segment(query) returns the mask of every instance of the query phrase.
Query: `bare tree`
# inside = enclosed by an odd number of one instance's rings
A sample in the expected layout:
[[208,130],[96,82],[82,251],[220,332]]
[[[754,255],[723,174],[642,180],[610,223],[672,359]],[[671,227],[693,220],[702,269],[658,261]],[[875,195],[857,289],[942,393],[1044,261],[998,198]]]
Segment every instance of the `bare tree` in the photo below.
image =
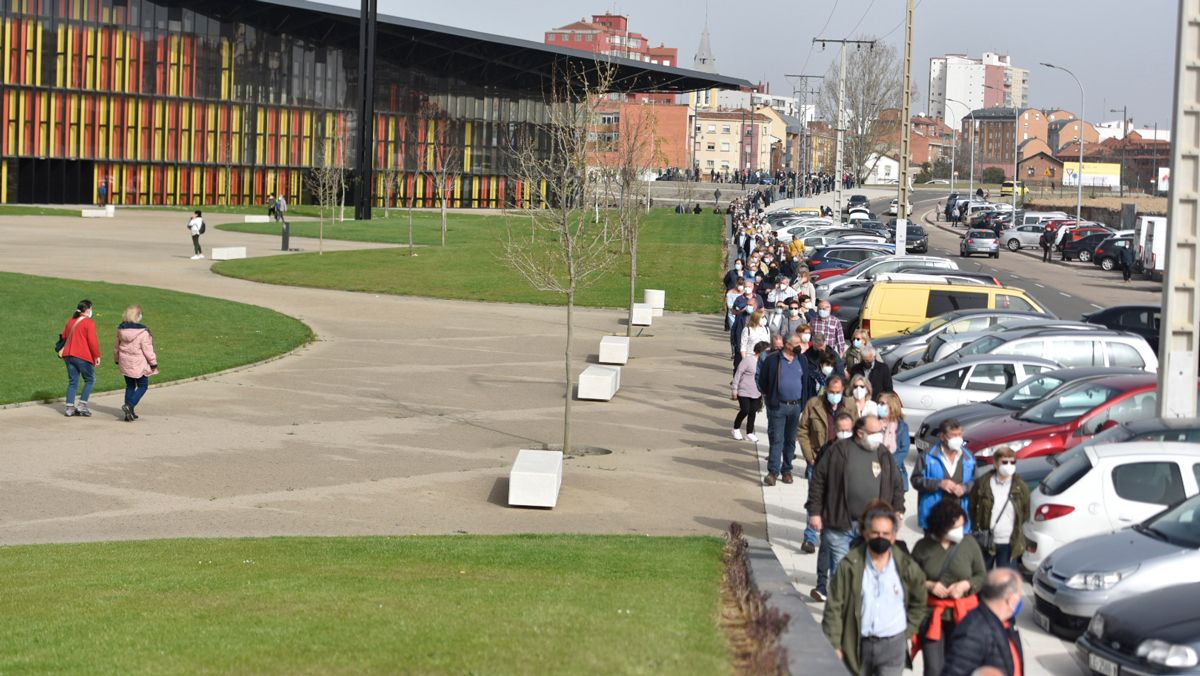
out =
[[429,150],[432,161],[428,170],[434,184],[434,189],[440,203],[441,219],[441,245],[445,247],[447,234],[447,196],[451,179],[458,176],[461,170],[460,155],[460,145],[448,116],[442,114],[428,122],[436,125],[433,134],[433,147]]
[[336,157],[336,142],[330,138],[318,143],[316,151],[316,162],[305,178],[310,192],[317,201],[319,209],[319,254],[323,254],[323,234],[326,221],[332,219],[339,198],[343,183],[343,171]]
[[[594,208],[599,181],[589,179],[588,166],[597,142],[595,131],[598,110],[614,81],[615,67],[598,61],[590,67],[564,65],[556,75],[547,94],[548,122],[537,127],[533,136],[513,145],[513,160],[518,175],[530,194],[525,207],[531,222],[528,237],[510,227],[502,247],[501,259],[517,271],[534,289],[562,294],[566,302],[566,335],[564,355],[565,394],[563,424],[563,453],[571,452],[571,415],[574,381],[572,354],[574,311],[578,293],[596,281],[613,266],[618,256],[615,246],[619,238],[618,230],[600,227],[587,212]],[[547,192],[545,199],[538,192],[543,189]]]
[[[856,175],[856,184],[872,170],[880,157],[897,152],[899,148],[898,119],[885,119],[884,110],[899,109],[903,94],[902,61],[897,55],[895,48],[879,41],[871,48],[864,47],[847,52],[844,110],[846,126],[844,137],[844,168]],[[838,119],[839,64],[835,62],[823,80],[822,92],[818,102],[819,115],[835,124]]]

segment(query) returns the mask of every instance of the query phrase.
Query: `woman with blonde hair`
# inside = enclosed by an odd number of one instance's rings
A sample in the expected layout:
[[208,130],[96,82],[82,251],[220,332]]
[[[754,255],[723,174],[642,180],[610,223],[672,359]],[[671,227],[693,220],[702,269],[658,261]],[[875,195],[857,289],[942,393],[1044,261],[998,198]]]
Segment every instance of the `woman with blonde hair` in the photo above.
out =
[[849,382],[848,391],[850,395],[849,412],[856,420],[867,415],[877,415],[878,408],[871,397],[872,393],[870,384],[866,377],[861,375],[855,375]]
[[754,346],[761,342],[770,343],[770,331],[764,309],[758,308],[750,315],[742,332],[739,353],[740,359],[752,358]]
[[909,488],[908,476],[905,464],[906,457],[910,449],[910,430],[903,416],[903,405],[901,399],[893,392],[888,392],[877,395],[877,414],[883,425],[882,431],[884,435],[883,444],[893,455],[901,477],[903,489],[906,493]]
[[133,305],[126,309],[118,327],[114,358],[124,378],[126,386],[124,403],[122,407],[125,422],[131,422],[139,418],[135,410],[148,388],[149,376],[158,374],[157,359],[150,330],[142,323],[142,308],[138,305]]
[[862,349],[870,343],[870,335],[868,331],[862,329],[858,329],[853,332],[850,345],[847,349],[843,358],[847,373],[859,363],[863,360],[862,353]]

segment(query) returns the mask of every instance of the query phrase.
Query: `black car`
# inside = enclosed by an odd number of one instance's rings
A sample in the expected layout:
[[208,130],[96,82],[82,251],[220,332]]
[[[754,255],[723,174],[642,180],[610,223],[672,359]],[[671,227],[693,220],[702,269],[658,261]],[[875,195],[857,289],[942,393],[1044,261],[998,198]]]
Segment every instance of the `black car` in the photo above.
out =
[[868,279],[861,282],[844,286],[828,297],[831,307],[831,313],[836,317],[841,320],[845,336],[848,340],[853,333],[853,329],[860,315],[862,306],[872,286]]
[[1068,260],[1078,260],[1082,262],[1088,262],[1092,259],[1094,251],[1099,245],[1103,241],[1111,238],[1111,232],[1090,234],[1077,240],[1070,241],[1063,244],[1061,250],[1064,257]]
[[1159,347],[1161,312],[1161,306],[1149,304],[1131,304],[1116,306],[1082,315],[1082,321],[1107,327],[1111,329],[1131,332],[1143,336],[1157,355]]
[[1098,245],[1093,253],[1092,262],[1105,271],[1110,271],[1118,268],[1120,264],[1119,255],[1119,249],[1133,247],[1133,242],[1132,238],[1126,237],[1110,237],[1105,239]]
[[[909,223],[906,228],[906,246],[905,248],[907,253],[928,253],[929,243],[928,233],[920,225],[913,223]],[[895,243],[895,225],[889,230],[889,241]]]
[[1092,617],[1087,630],[1076,642],[1090,672],[1096,674],[1200,674],[1200,589],[1200,582],[1171,586],[1119,600],[1104,606]]
[[856,207],[868,209],[869,211],[869,201],[866,195],[860,194],[856,194],[850,196],[843,208],[843,212],[848,213],[852,209]]

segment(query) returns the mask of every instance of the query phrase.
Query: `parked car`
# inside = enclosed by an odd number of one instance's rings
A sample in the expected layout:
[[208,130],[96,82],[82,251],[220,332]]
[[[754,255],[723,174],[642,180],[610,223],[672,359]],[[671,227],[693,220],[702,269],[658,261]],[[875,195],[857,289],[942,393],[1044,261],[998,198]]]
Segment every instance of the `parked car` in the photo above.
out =
[[1172,586],[1120,599],[1103,606],[1090,619],[1087,630],[1075,643],[1092,674],[1114,675],[1121,674],[1200,674],[1200,622],[1196,621],[1200,600],[1200,582]]
[[1082,262],[1090,262],[1094,251],[1102,241],[1111,237],[1110,232],[1104,232],[1094,232],[1083,237],[1064,242],[1061,248],[1062,256],[1069,260],[1078,260]]
[[1156,373],[1120,375],[1078,382],[1063,388],[1033,405],[1011,415],[983,421],[964,430],[964,441],[979,461],[989,463],[995,451],[1006,446],[1013,448],[1019,459],[1060,453],[1087,441],[1100,432],[1118,423],[1155,417],[1158,396]]
[[862,280],[873,280],[876,275],[897,270],[908,265],[919,264],[923,266],[938,268],[943,270],[958,269],[958,264],[951,260],[945,258],[929,256],[890,255],[872,258],[859,262],[844,273],[836,277],[825,278],[815,285],[816,294],[819,298],[823,298],[844,285]]
[[[887,213],[894,216],[898,215],[899,201],[898,199],[892,199],[889,205]],[[912,206],[910,201],[906,206],[905,213],[911,215],[912,213]]]
[[1081,319],[1086,322],[1103,326],[1111,329],[1131,332],[1142,336],[1157,355],[1160,339],[1161,304],[1130,304],[1115,306],[1082,315]]
[[820,207],[810,206],[799,206],[795,207],[790,207],[787,211],[806,217],[819,217],[821,212]]
[[[1103,329],[1103,327],[1075,321],[1054,319],[1039,321],[1035,326],[1024,322],[1004,322],[977,332],[942,335],[930,340],[923,354],[917,359],[909,360],[902,368],[925,364],[949,357],[983,337],[997,335],[1003,332],[1024,331],[1032,331],[1043,332],[1051,330],[1059,330],[1074,331]],[[1004,332],[1004,336],[1016,335]],[[1028,335],[1022,332],[1021,337]]]
[[1014,190],[1014,184],[1018,199],[1024,200],[1028,194],[1028,190],[1022,181],[1010,181],[1002,181],[999,191],[999,195],[1003,197],[1007,196],[1012,197]]
[[999,280],[993,275],[983,272],[970,272],[959,270],[948,271],[943,269],[921,266],[905,266],[890,274],[936,275],[956,281],[952,283],[962,283],[1001,286]]
[[[1033,619],[1042,628],[1053,633],[1073,638],[1083,633],[1094,615],[1106,604],[1164,588],[1200,582],[1200,496],[1194,496],[1140,523],[1115,533],[1092,536],[1064,546],[1043,562],[1034,576],[1035,605]],[[1149,673],[1178,673],[1164,669]],[[1197,617],[1194,608],[1191,617]]]
[[960,239],[960,256],[965,257],[975,254],[984,254],[998,259],[1000,246],[998,234],[990,230],[970,229]]
[[1068,215],[1064,212],[1059,211],[1047,212],[1025,211],[1021,215],[1020,225],[1044,225],[1051,220],[1062,219],[1067,219]]
[[[910,222],[906,228],[906,237],[905,248],[907,253],[927,253],[929,244],[928,239],[928,234],[921,225]],[[894,225],[890,225],[888,232],[889,237],[888,241],[894,243],[896,234]]]
[[[921,451],[928,450],[937,441],[938,429],[944,420],[955,419],[964,427],[986,420],[1010,415],[1036,403],[1060,388],[1074,382],[1113,375],[1114,371],[1118,373],[1137,374],[1142,372],[1132,369],[1089,368],[1063,368],[1048,370],[1022,381],[988,401],[953,406],[936,411],[925,418],[920,426],[910,426],[914,431],[914,441]],[[1029,485],[1034,485],[1051,470],[1047,470]],[[1023,461],[1018,461],[1018,474],[1020,472]],[[1042,462],[1041,457],[1027,462]]]
[[905,272],[895,272],[881,273],[875,277],[874,281],[879,282],[899,281],[904,282],[918,282],[934,284],[973,285],[989,286],[993,285],[991,281],[986,279],[986,275],[967,273],[959,274],[958,270],[944,270],[940,272],[909,273]]
[[[1158,370],[1158,359],[1144,338],[1136,334],[1083,325],[1072,327],[1039,327],[1011,329],[982,337],[961,348],[956,354],[1001,354],[1042,357],[1056,361],[1070,367],[1080,367],[1105,365],[1140,369],[1153,373]],[[938,359],[949,355],[938,355]]]
[[985,401],[1007,390],[1016,384],[1044,371],[1058,369],[1059,365],[1052,361],[1038,358],[982,357],[974,356],[947,360],[900,373],[893,380],[893,388],[903,403],[905,417],[911,431],[918,429],[927,416],[937,411],[960,404]]
[[894,254],[894,247],[886,245],[863,244],[865,245],[833,245],[819,248],[808,257],[807,262],[808,268],[812,271],[835,267],[848,268],[859,262],[871,258]]
[[[950,310],[913,328],[891,336],[872,338],[873,343],[877,349],[880,357],[892,368],[893,373],[897,372],[900,361],[909,355],[923,353],[929,341],[944,332],[951,335],[985,329],[1004,321],[1034,321],[1054,316],[1051,314],[985,309]],[[925,269],[901,268],[906,272]]]
[[1114,236],[1102,240],[1093,253],[1092,262],[1103,270],[1108,271],[1116,269],[1119,265],[1119,249],[1133,247],[1133,239],[1129,237],[1120,237]]
[[1029,225],[1021,225],[1005,230],[1001,234],[1007,248],[1011,251],[1018,251],[1024,248],[1039,248],[1041,236],[1044,230],[1043,226],[1035,224]]
[[864,281],[860,284],[847,286],[831,294],[827,299],[831,305],[831,313],[841,320],[845,337],[849,339],[853,332],[854,323],[856,322],[861,311],[861,307],[872,286],[871,282]]
[[869,201],[866,195],[860,194],[852,194],[848,199],[843,208],[843,213],[848,213],[856,207],[868,208]]
[[925,284],[906,282],[887,282],[874,285],[863,306],[858,326],[871,332],[872,336],[883,337],[915,329],[930,319],[951,311],[966,309],[1006,309],[1045,314],[1043,305],[1019,289],[1010,287]]
[[1029,571],[1036,571],[1043,561],[1061,546],[1091,535],[1110,533],[1148,518],[1165,508],[1199,492],[1195,468],[1200,466],[1200,446],[1186,443],[1145,441],[1091,446],[1073,454],[1047,476],[1031,493],[1031,520],[1022,527],[1028,544],[1022,564]]

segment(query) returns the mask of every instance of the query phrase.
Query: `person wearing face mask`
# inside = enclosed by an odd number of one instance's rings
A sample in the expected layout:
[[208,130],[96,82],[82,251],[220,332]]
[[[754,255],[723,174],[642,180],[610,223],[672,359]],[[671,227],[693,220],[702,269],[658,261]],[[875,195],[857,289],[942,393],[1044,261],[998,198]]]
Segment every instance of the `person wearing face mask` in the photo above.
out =
[[[823,375],[825,388],[825,392],[810,397],[806,402],[799,425],[798,434],[802,454],[806,462],[805,478],[811,482],[820,455],[827,446],[838,439],[834,420],[845,411],[843,396],[844,384],[840,377],[832,375]],[[802,552],[808,554],[816,551],[819,540],[819,532],[810,526],[805,529]]]
[[869,333],[861,329],[853,331],[850,345],[847,349],[844,358],[847,370],[848,371],[854,368],[858,363],[862,361],[862,349],[869,341]]
[[881,361],[877,361],[877,352],[875,347],[869,343],[861,347],[862,360],[849,370],[851,377],[862,376],[867,379],[873,394],[877,395],[893,391],[893,383],[890,369]]
[[[830,554],[829,569],[835,571],[852,543],[861,533],[857,517],[872,500],[882,500],[901,514],[904,509],[904,497],[898,472],[889,452],[882,445],[882,424],[874,414],[856,419],[851,438],[837,441],[828,447],[816,464],[810,484],[806,508],[810,527],[821,534],[822,542],[827,540]],[[817,583],[810,595],[821,602],[826,598],[826,580],[819,569]]]
[[[811,553],[811,549],[808,545],[811,538],[816,538],[819,542],[817,553],[817,571],[818,581],[827,581],[832,573],[831,564],[832,553],[830,547],[830,540],[822,537],[810,526],[806,525],[805,534],[805,542],[802,548],[802,553]],[[825,443],[817,453],[818,462],[832,444],[838,441],[851,438],[853,434],[854,418],[847,413],[843,411],[836,414],[833,419],[833,435],[829,442]],[[816,595],[810,594],[813,598],[819,600]],[[808,478],[811,479],[811,470],[808,474]]]
[[744,285],[742,295],[734,300],[732,306],[733,321],[730,329],[731,352],[735,362],[740,361],[742,334],[745,328],[747,321],[754,312],[763,307],[763,300],[756,292],[756,287],[748,281]]
[[959,501],[955,499],[945,499],[935,505],[930,512],[925,536],[913,547],[912,556],[923,570],[931,613],[928,622],[919,635],[919,648],[924,654],[924,676],[939,676],[942,672],[954,629],[979,603],[975,595],[983,585],[986,573],[983,556],[975,538],[964,535],[966,516]]
[[795,289],[791,287],[788,278],[780,276],[777,280],[776,286],[769,294],[768,301],[776,305],[787,305],[792,300],[798,297]]
[[986,478],[982,477],[972,485],[969,495],[969,515],[976,526],[975,535],[982,547],[986,568],[1016,568],[1016,563],[1025,551],[1026,543],[1021,526],[1031,518],[1031,504],[1030,489],[1023,479],[1016,475],[1016,453],[1011,448],[1005,447],[998,450],[993,456],[995,471]]
[[933,507],[944,498],[953,497],[959,500],[963,510],[968,512],[965,528],[967,533],[971,531],[972,525],[969,515],[969,493],[973,483],[976,467],[975,459],[964,445],[961,426],[956,419],[946,419],[939,427],[939,441],[925,453],[917,456],[911,479],[912,486],[918,491],[918,521],[922,529],[928,529],[928,516]]
[[740,362],[752,356],[754,346],[760,343],[768,343],[770,339],[770,334],[764,310],[758,309],[752,313],[741,333],[739,353],[734,362],[735,371]]
[[799,340],[798,336],[793,334],[785,338],[783,350],[769,354],[762,360],[757,372],[757,386],[763,397],[767,412],[769,445],[768,458],[768,473],[763,480],[764,485],[774,486],[780,477],[785,484],[792,484],[797,428],[800,420],[804,383],[808,378],[802,357],[796,350]]
[[727,272],[723,279],[724,287],[727,290],[734,288],[740,282],[744,280],[744,265],[743,260],[739,259],[734,262],[734,267]]
[[910,430],[903,416],[903,404],[899,397],[893,392],[877,395],[877,414],[883,423],[884,439],[883,444],[892,454],[901,475],[903,490],[907,493],[909,486],[907,470],[905,463],[911,445]]
[[821,622],[823,631],[850,673],[873,676],[899,676],[904,670],[909,639],[915,635],[928,613],[924,576],[918,564],[895,543],[901,517],[886,502],[872,501],[861,516],[863,540],[849,551],[834,576]]
[[818,309],[818,317],[813,323],[813,331],[825,336],[829,345],[839,355],[843,355],[846,350],[845,336],[841,320],[832,315],[831,306],[828,300],[820,300],[817,305]]
[[823,394],[825,386],[829,378],[833,376],[837,371],[838,362],[832,355],[826,354],[821,356],[819,364],[813,378],[816,391],[814,396]]
[[801,306],[797,299],[793,298],[788,304],[788,309],[777,316],[776,324],[773,328],[773,333],[786,336],[798,332],[801,328],[807,324],[800,310]]
[[810,274],[807,269],[799,271],[797,281],[795,286],[798,294],[805,297],[805,299],[810,301],[816,297],[815,286],[811,281]]
[[1023,605],[1023,581],[1019,573],[1010,569],[999,568],[989,572],[979,595],[980,604],[955,629],[951,642],[951,649],[947,652],[943,676],[972,676],[978,669],[993,668],[1008,676],[1022,676],[1027,673],[1023,660],[1023,648],[1016,621]]
[[744,282],[739,279],[734,287],[726,291],[725,299],[727,311],[725,321],[725,331],[731,331],[735,317],[734,312],[734,303],[744,292]]
[[152,335],[146,326],[142,324],[142,311],[141,306],[135,305],[127,308],[118,327],[116,344],[114,350],[114,358],[124,378],[126,386],[124,403],[122,407],[125,422],[131,422],[138,419],[135,409],[147,390],[149,382],[149,376],[158,374],[157,359],[154,348]]
[[850,405],[850,413],[858,417],[873,415],[877,412],[877,407],[872,399],[871,385],[863,375],[857,375],[849,378],[849,388],[851,400]]
[[[96,329],[92,318],[94,311],[92,301],[84,299],[80,302],[60,334],[60,338],[64,343],[59,355],[66,365],[68,377],[65,416],[70,417],[77,415],[91,417],[88,401],[95,382],[95,367],[99,367],[101,360]],[[84,382],[77,406],[75,401],[80,379]]]

